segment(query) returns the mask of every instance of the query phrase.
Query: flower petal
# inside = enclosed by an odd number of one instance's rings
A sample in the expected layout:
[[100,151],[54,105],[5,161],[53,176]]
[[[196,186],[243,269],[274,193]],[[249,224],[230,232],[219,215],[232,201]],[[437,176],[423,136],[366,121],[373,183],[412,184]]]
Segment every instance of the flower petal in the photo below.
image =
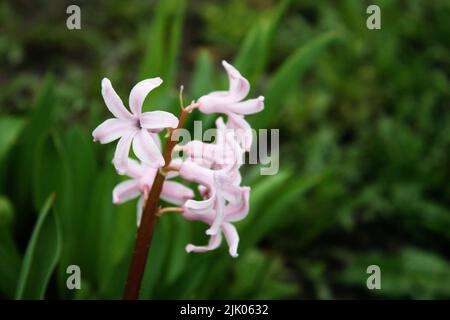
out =
[[140,121],[141,127],[146,128],[152,130],[160,130],[164,128],[176,128],[178,125],[178,118],[173,115],[172,113],[164,111],[153,111],[151,112],[145,112],[140,115]]
[[248,187],[243,187],[241,188],[242,192],[242,197],[240,202],[237,202],[233,204],[228,204],[225,210],[225,219],[230,222],[239,221],[243,219],[248,215],[249,209],[249,204],[250,188]]
[[141,196],[138,201],[137,204],[137,212],[136,216],[137,220],[137,225],[139,228],[141,220],[144,207],[144,196]]
[[228,119],[227,126],[236,130],[235,134],[243,149],[249,152],[251,147],[253,138],[252,131],[250,126],[243,116],[233,113],[228,113]]
[[221,61],[224,67],[228,74],[229,80],[229,95],[231,99],[235,102],[239,101],[246,97],[250,89],[249,81],[243,77],[237,69],[230,64],[225,61]]
[[232,257],[237,257],[238,255],[237,250],[239,242],[239,236],[235,226],[229,223],[224,223],[222,226],[222,230],[229,247],[229,252]]
[[191,221],[200,221],[210,225],[212,224],[214,218],[215,212],[216,211],[212,210],[207,214],[199,214],[195,212],[190,210],[184,206],[183,217],[188,220]]
[[133,140],[133,150],[136,156],[143,162],[153,167],[160,167],[164,166],[165,162],[163,157],[155,142],[148,131],[145,129],[141,129],[136,135]]
[[126,109],[122,101],[113,88],[111,83],[109,79],[103,78],[101,83],[102,89],[102,95],[105,103],[110,112],[117,118],[125,120],[133,120],[134,118],[132,114]]
[[262,111],[264,108],[264,98],[265,97],[261,96],[260,97],[253,99],[248,99],[248,100],[227,105],[227,109],[231,112],[232,112],[244,115],[253,114]]
[[165,181],[162,189],[161,198],[166,201],[176,205],[183,205],[187,200],[192,198],[195,196],[193,191],[189,188],[180,183],[171,181]]
[[209,242],[207,246],[197,246],[190,244],[187,245],[185,249],[187,253],[193,252],[197,252],[201,253],[209,251],[216,249],[220,245],[222,238],[221,232],[217,234],[212,236],[211,235]]
[[[181,158],[172,158],[171,162],[170,162],[169,166],[174,167],[180,168],[183,161],[183,159]],[[172,171],[172,170],[166,173],[166,179],[170,179],[179,176],[179,172],[177,171]]]
[[127,164],[127,166],[125,172],[126,175],[136,179],[139,179],[146,174],[146,169],[144,165],[133,159],[129,158]]
[[216,212],[213,223],[209,229],[206,232],[207,235],[214,235],[219,233],[220,232],[220,228],[222,224],[224,219],[225,199],[224,199],[220,190],[218,190],[217,189],[215,198]]
[[127,168],[128,162],[128,157],[131,144],[136,134],[136,132],[129,132],[121,137],[116,147],[115,155],[114,156],[113,161],[112,161],[116,169],[119,174],[124,174]]
[[156,133],[150,132],[150,136],[151,135],[159,150],[163,150],[161,148],[161,140],[158,134]]
[[214,188],[214,171],[200,166],[196,163],[189,160],[185,160],[182,164],[179,171],[180,177],[188,181],[195,182],[206,186],[211,189]]
[[127,180],[118,184],[113,190],[113,203],[115,204],[119,204],[127,201],[132,199],[136,197],[140,194],[139,183],[138,181],[134,180]]
[[105,121],[95,128],[92,134],[94,141],[98,141],[103,144],[111,142],[117,139],[133,130],[133,126],[132,126],[131,122],[122,120],[120,119],[112,118]]
[[214,207],[215,203],[215,196],[216,198],[215,192],[212,192],[212,193],[211,197],[205,200],[200,201],[191,199],[187,201],[184,205],[185,208],[190,211],[197,214],[204,215],[211,213]]
[[163,82],[161,78],[157,77],[158,78],[152,78],[141,81],[136,84],[132,89],[130,93],[129,100],[130,109],[134,115],[140,115],[142,111],[142,106],[145,99],[149,92],[155,88],[161,85],[162,81]]

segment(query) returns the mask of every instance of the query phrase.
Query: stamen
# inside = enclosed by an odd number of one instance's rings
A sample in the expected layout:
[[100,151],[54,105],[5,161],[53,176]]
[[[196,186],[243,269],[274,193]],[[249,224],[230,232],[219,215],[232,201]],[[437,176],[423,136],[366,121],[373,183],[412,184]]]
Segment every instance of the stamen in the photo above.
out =
[[167,174],[171,171],[176,171],[176,172],[180,171],[180,166],[169,166],[171,165],[159,168],[159,173],[165,177],[167,176]]
[[184,212],[184,209],[180,207],[168,207],[164,208],[159,208],[158,213],[157,211],[157,216],[161,216],[166,213],[171,212],[181,213]]
[[183,112],[185,108],[184,109],[183,97],[183,93],[184,87],[182,84],[180,87],[179,97],[180,107]]
[[199,107],[200,105],[200,103],[196,102],[193,100],[190,105],[183,109],[189,113],[193,110]]

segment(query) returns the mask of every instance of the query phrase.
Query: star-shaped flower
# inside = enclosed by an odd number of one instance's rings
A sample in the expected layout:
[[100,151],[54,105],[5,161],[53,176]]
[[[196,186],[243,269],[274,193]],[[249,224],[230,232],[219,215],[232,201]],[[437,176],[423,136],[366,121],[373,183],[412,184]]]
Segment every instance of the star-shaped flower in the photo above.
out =
[[129,104],[131,112],[126,109],[122,101],[113,88],[110,81],[105,77],[102,81],[102,94],[106,105],[109,110],[115,117],[105,121],[96,128],[93,132],[93,137],[95,141],[99,141],[103,144],[119,139],[113,160],[116,169],[121,175],[125,172],[128,162],[128,158],[130,147],[132,146],[134,154],[143,162],[153,167],[159,167],[164,166],[165,162],[160,150],[152,137],[151,133],[157,133],[166,128],[176,128],[178,124],[178,120],[173,114],[163,111],[142,112],[142,106],[145,98],[150,91],[162,84],[161,78],[153,78],[144,80],[138,83],[132,88],[129,98]]

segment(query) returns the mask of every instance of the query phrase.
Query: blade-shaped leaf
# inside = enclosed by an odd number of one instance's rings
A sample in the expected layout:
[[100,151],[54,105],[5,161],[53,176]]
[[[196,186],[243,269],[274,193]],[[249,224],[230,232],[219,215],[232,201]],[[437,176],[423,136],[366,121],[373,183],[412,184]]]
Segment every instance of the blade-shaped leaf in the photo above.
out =
[[261,112],[249,118],[252,124],[258,128],[263,128],[280,115],[280,106],[288,92],[293,88],[307,69],[309,67],[311,67],[321,50],[322,50],[335,38],[336,34],[333,32],[329,32],[318,37],[297,49],[281,66],[276,72],[268,85],[265,96],[266,100],[265,101],[266,107],[263,112]]
[[0,196],[0,291],[5,297],[12,298],[15,291],[18,279],[21,260],[12,236],[12,230],[13,210],[12,205],[7,198]]
[[26,250],[20,273],[19,281],[15,298],[18,299],[42,299],[44,295],[51,276],[55,268],[59,258],[61,248],[59,228],[56,215],[52,209],[55,197],[52,193],[47,199],[40,213]]
[[15,142],[19,134],[23,128],[25,124],[24,119],[16,117],[4,117],[0,119],[0,166],[3,159],[6,155]]

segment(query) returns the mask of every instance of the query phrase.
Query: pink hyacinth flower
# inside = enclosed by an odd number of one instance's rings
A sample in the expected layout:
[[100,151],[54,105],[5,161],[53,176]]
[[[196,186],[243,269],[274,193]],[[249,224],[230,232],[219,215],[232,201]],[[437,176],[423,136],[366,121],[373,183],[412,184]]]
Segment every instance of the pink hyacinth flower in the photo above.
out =
[[258,98],[241,101],[246,97],[249,92],[250,88],[249,82],[243,77],[237,69],[225,61],[221,61],[228,74],[229,82],[229,87],[228,91],[215,91],[203,96],[198,100],[199,104],[199,110],[205,114],[216,113],[222,113],[228,116],[227,126],[230,128],[236,129],[241,132],[243,146],[245,150],[249,151],[252,143],[252,138],[251,127],[244,118],[244,115],[254,114],[263,110],[264,106],[264,96],[259,96]]
[[[146,193],[150,191],[156,174],[158,169],[149,166],[132,159],[128,159],[128,163],[124,172],[128,176],[132,178],[118,184],[113,191],[113,204],[120,204],[140,196],[137,207],[137,218],[138,226],[141,219],[142,212]],[[177,182],[166,180],[163,185],[161,196],[162,199],[175,205],[183,205],[188,200],[194,197],[193,191],[189,188]],[[168,178],[176,176],[176,173],[172,173]],[[176,160],[170,165],[178,165]]]
[[141,81],[134,86],[130,93],[129,99],[130,113],[125,107],[122,101],[113,88],[109,79],[105,78],[102,81],[102,94],[106,105],[109,110],[115,117],[105,121],[96,128],[93,132],[94,141],[99,141],[103,144],[119,139],[113,160],[116,169],[121,175],[125,172],[128,161],[129,149],[132,145],[133,151],[139,160],[153,167],[159,167],[164,166],[165,162],[156,141],[152,137],[152,133],[157,133],[166,128],[176,128],[178,124],[178,120],[173,114],[163,111],[142,112],[142,107],[145,97],[155,88],[161,85],[162,81],[160,78],[152,78]]
[[[215,249],[220,245],[222,238],[222,232],[229,246],[229,252],[232,257],[237,257],[238,255],[237,251],[239,240],[238,230],[230,223],[242,220],[247,216],[249,209],[249,197],[250,187],[243,187],[241,190],[239,202],[227,204],[224,209],[224,217],[220,225],[220,232],[211,235],[208,245],[204,246],[197,246],[189,243],[185,248],[187,252],[207,252]],[[215,210],[212,210],[206,214],[200,214],[185,206],[185,209],[182,216],[188,220],[200,221],[213,226],[217,214]]]

